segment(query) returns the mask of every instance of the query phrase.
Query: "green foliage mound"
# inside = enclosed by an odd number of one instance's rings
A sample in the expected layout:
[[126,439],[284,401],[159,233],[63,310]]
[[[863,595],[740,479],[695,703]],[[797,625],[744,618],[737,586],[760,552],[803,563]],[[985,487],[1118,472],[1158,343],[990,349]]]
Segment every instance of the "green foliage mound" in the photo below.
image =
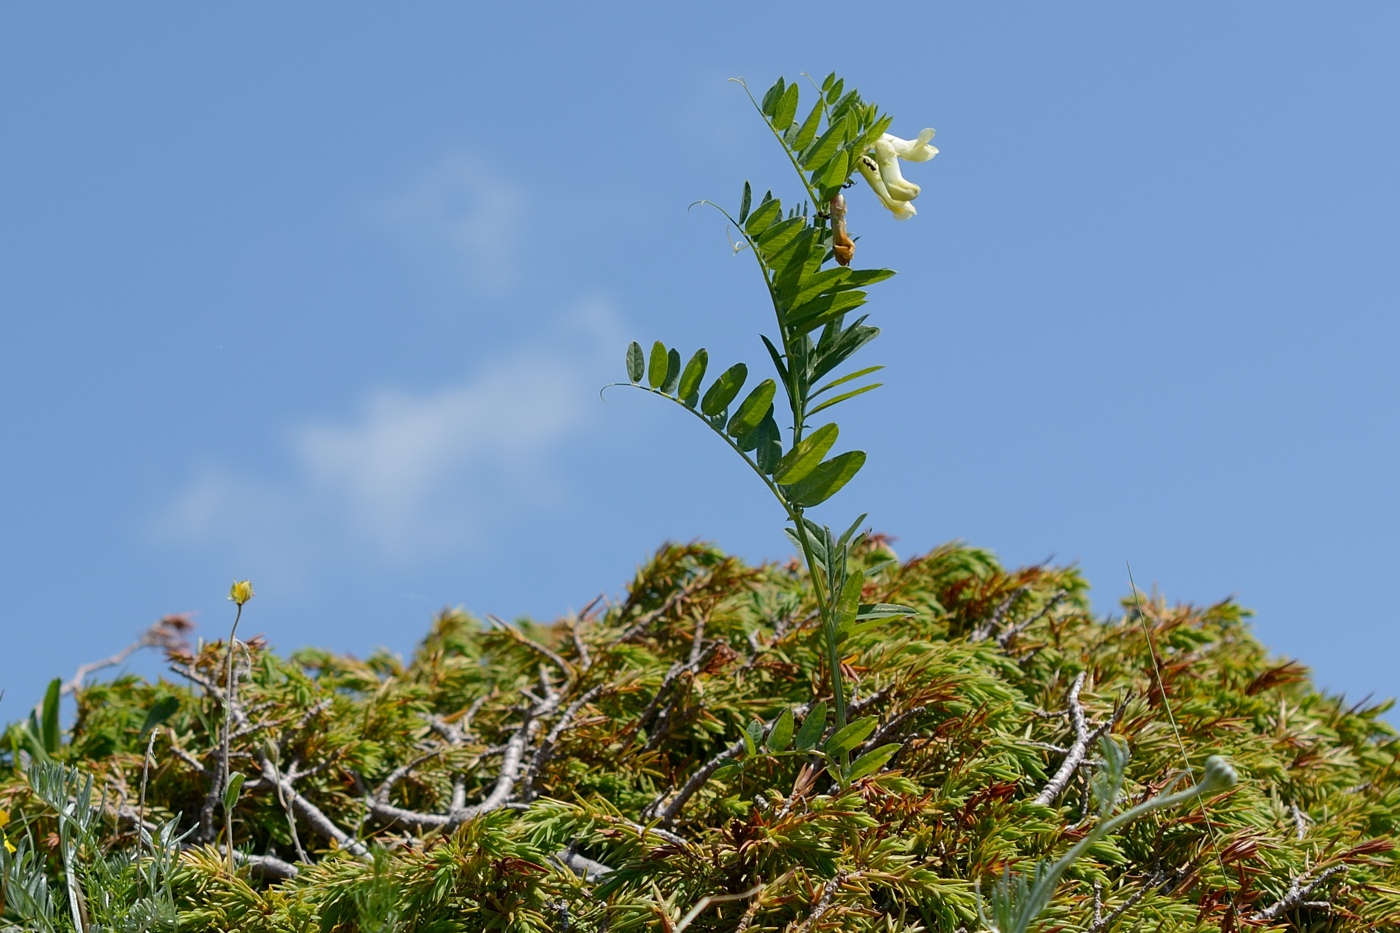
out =
[[[840,659],[853,715],[875,717],[865,734],[833,735],[819,612],[800,564],[752,567],[707,545],[667,546],[639,571],[623,599],[549,625],[482,623],[459,611],[442,612],[408,663],[383,652],[366,660],[310,649],[282,659],[261,642],[238,643],[230,703],[223,642],[169,652],[175,683],[127,677],[78,689],[78,721],[63,743],[40,723],[11,726],[0,803],[9,813],[5,921],[25,929],[21,860],[51,886],[48,928],[225,930],[948,931],[983,929],[978,898],[1058,857],[1118,810],[1166,791],[1188,762],[1198,777],[1209,754],[1225,754],[1240,776],[1233,789],[1156,811],[1093,843],[1060,877],[1038,927],[1092,931],[1233,929],[1376,930],[1400,925],[1400,879],[1390,855],[1400,809],[1396,733],[1377,717],[1387,706],[1350,706],[1311,687],[1304,668],[1269,657],[1230,601],[1203,609],[1130,599],[1115,618],[1093,618],[1078,571],[1037,566],[1009,573],[986,552],[952,545],[900,564],[877,536],[851,556],[870,571],[862,599],[910,606],[916,615],[847,634]],[[231,717],[234,869],[223,847],[221,731],[226,708]],[[46,758],[93,780],[89,797],[35,785]],[[94,871],[124,854],[138,880],[94,891]],[[1123,744],[1131,750],[1120,795],[1094,788]],[[131,911],[129,902],[164,892],[175,912]],[[857,764],[843,788],[824,766],[844,752]],[[80,816],[94,828],[65,849],[64,832]]]

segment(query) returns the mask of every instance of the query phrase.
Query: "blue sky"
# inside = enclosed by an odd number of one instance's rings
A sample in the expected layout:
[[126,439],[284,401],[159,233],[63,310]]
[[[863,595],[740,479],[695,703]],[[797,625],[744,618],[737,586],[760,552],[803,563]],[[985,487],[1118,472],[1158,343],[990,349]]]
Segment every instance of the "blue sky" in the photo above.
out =
[[1400,561],[1395,461],[1400,457],[1400,184],[1397,180],[1400,9],[1388,4],[917,4],[855,8],[848,4],[255,4],[7,5],[0,13],[0,566],[3,720],[21,715],[50,678],[117,650],[162,613],[192,611],[209,639],[227,631],[229,581],[250,576],[259,592],[242,625],[282,647],[409,651],[439,607],[547,619],[623,588],[637,565],[665,540],[707,539],[754,560],[787,556],[779,513],[751,477],[690,419],[641,393],[596,391],[620,375],[627,340],[708,347],[713,361],[761,363],[769,312],[751,261],[730,255],[721,218],[686,206],[700,197],[735,203],[744,178],[791,195],[791,175],[730,75],[763,87],[776,77],[836,70],[894,115],[897,135],[935,126],[940,156],[907,172],[923,187],[917,219],[895,224],[862,187],[848,193],[862,261],[902,273],[872,292],[872,320],[886,332],[863,356],[887,364],[886,387],[843,408],[843,440],[870,451],[868,467],[822,514],[839,525],[864,510],[906,557],[957,538],[992,550],[1008,563],[1079,562],[1104,613],[1128,592],[1125,568],[1172,599],[1204,603],[1237,594],[1269,647],[1312,665],[1323,685],[1355,697],[1396,694],[1397,610],[1384,594]]

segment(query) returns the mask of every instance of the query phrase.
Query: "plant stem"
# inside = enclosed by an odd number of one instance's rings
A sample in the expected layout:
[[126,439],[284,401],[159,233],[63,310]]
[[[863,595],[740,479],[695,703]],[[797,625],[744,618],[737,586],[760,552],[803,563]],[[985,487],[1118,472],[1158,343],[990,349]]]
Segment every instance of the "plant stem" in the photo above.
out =
[[220,768],[222,780],[221,794],[224,804],[226,847],[226,866],[231,875],[234,869],[232,835],[232,804],[227,795],[231,777],[230,752],[231,715],[234,696],[233,663],[236,630],[241,617],[242,603],[238,603],[235,618],[230,633],[227,652],[225,689],[224,716],[220,754]]

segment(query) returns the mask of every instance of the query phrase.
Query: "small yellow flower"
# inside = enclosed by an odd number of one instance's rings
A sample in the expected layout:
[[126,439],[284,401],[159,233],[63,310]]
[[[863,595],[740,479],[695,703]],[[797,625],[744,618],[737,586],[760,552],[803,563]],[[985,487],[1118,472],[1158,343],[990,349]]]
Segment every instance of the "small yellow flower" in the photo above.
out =
[[[9,823],[9,815],[7,810],[0,809],[0,829]],[[4,846],[8,852],[13,853],[16,851],[16,847],[10,842],[8,838],[0,835],[3,840]]]
[[255,595],[250,580],[244,580],[242,581],[235,581],[232,585],[228,598],[241,607]]

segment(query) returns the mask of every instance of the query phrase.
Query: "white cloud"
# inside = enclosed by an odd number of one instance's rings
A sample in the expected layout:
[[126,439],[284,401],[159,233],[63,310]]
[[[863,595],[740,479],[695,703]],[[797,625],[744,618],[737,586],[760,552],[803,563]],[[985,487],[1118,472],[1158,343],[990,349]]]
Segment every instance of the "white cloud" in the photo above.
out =
[[526,193],[516,184],[494,172],[484,161],[462,153],[448,157],[378,205],[380,215],[410,249],[421,254],[434,266],[455,270],[474,289],[490,294],[502,294],[512,290],[521,278],[520,246],[523,241],[523,219],[529,206]]
[[540,341],[472,371],[462,379],[425,392],[384,385],[368,391],[350,416],[291,426],[279,478],[242,474],[224,467],[206,467],[167,505],[155,528],[162,538],[187,543],[237,542],[242,550],[277,551],[282,558],[303,564],[307,558],[367,546],[385,559],[405,561],[482,541],[519,511],[543,508],[568,493],[563,460],[567,443],[587,431],[597,410],[592,404],[623,342],[614,313],[602,302],[591,302],[553,322]]

